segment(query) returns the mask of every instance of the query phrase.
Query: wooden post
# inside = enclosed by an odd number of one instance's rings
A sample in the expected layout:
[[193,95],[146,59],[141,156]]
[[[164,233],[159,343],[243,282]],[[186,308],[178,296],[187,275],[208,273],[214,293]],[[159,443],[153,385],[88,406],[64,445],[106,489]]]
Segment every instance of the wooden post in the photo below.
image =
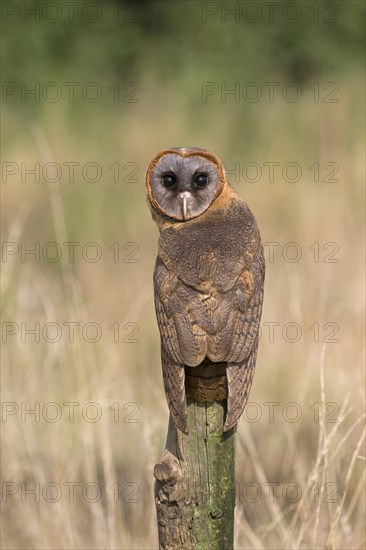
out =
[[235,496],[235,443],[236,427],[225,433],[223,431],[225,415],[226,401],[203,403],[188,397],[187,403],[189,434],[185,435],[175,427],[174,423],[170,417],[166,446],[161,462],[154,467],[155,485],[155,499],[157,514],[160,550],[233,550],[233,535]]

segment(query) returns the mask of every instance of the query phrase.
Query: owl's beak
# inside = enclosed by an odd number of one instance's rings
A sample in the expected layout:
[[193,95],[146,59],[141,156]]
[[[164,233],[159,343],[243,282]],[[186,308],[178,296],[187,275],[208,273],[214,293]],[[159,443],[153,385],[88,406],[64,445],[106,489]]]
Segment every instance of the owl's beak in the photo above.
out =
[[185,220],[187,219],[188,209],[188,205],[190,197],[190,193],[188,192],[184,192],[179,195],[179,200],[181,201],[181,205],[183,218]]

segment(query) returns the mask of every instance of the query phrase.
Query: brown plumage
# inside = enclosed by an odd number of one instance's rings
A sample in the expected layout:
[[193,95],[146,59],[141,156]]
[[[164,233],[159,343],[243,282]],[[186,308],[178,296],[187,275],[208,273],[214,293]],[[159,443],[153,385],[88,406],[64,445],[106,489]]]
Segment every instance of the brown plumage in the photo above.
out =
[[160,234],[154,277],[155,305],[158,324],[160,330],[164,387],[170,411],[175,423],[183,432],[187,433],[186,395],[202,401],[227,400],[227,410],[224,431],[228,430],[235,425],[243,411],[251,388],[256,359],[262,305],[265,267],[262,244],[254,216],[244,201],[238,197],[227,181],[221,161],[213,154],[198,148],[176,148],[161,152],[150,163],[146,177],[147,195],[153,218],[159,226]]

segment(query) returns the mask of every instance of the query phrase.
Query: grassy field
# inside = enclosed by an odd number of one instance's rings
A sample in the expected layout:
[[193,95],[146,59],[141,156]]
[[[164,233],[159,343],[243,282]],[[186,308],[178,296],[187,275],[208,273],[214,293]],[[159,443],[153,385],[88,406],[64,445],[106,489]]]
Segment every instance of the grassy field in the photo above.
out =
[[[296,103],[285,99],[281,79],[273,103],[264,97],[255,103],[228,95],[223,102],[219,92],[202,100],[202,82],[212,80],[209,74],[195,80],[189,73],[163,82],[154,75],[154,66],[147,66],[133,86],[120,92],[136,94],[136,103],[115,102],[101,64],[98,75],[104,93],[99,102],[42,101],[31,108],[10,101],[3,105],[3,128],[7,128],[7,143],[3,150],[2,283],[2,549],[157,549],[152,470],[164,448],[168,415],[162,383],[158,329],[154,315],[152,277],[158,234],[145,203],[143,175],[152,156],[168,146],[200,146],[213,151],[225,162],[231,183],[254,212],[264,241],[267,267],[262,332],[254,383],[247,410],[238,425],[235,549],[365,549],[364,342],[364,201],[363,77],[359,72],[324,73],[319,80],[319,101],[314,81],[300,84],[302,97]],[[233,69],[227,87],[239,79]],[[331,91],[336,102],[327,102]]]

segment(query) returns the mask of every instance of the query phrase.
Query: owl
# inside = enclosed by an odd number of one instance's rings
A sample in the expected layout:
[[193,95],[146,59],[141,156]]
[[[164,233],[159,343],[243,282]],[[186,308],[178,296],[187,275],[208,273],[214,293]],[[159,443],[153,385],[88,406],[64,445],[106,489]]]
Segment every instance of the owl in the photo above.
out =
[[177,427],[184,433],[188,433],[186,398],[190,396],[204,402],[226,399],[225,432],[235,426],[244,409],[251,387],[256,361],[263,296],[265,264],[260,234],[254,216],[245,202],[239,198],[227,180],[222,162],[213,154],[201,148],[173,148],[160,152],[151,162],[146,173],[146,190],[149,207],[160,232],[157,257],[154,272],[154,293],[156,314],[161,338],[161,352],[164,388],[171,415]]

